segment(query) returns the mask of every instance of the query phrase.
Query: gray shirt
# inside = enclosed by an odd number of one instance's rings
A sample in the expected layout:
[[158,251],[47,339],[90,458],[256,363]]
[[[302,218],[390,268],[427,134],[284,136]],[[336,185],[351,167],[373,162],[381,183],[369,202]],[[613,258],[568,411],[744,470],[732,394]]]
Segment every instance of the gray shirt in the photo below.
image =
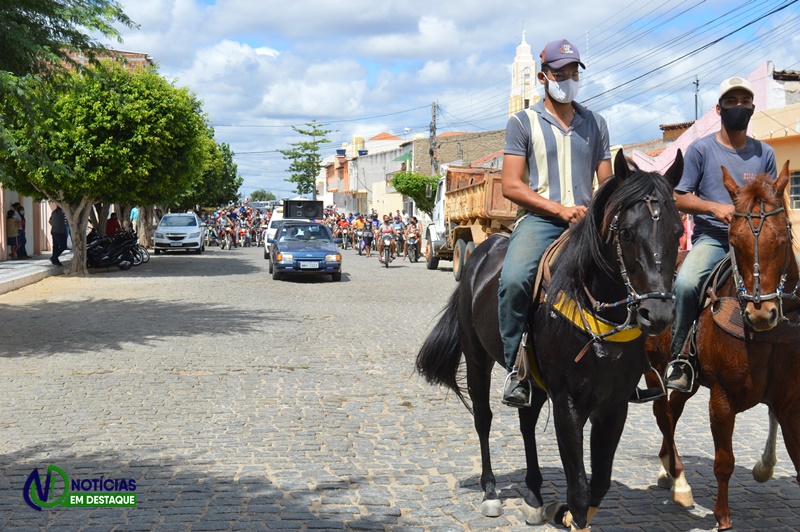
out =
[[565,130],[558,121],[544,106],[544,102],[540,101],[531,108],[517,113],[508,120],[504,154],[525,156],[527,160],[528,182],[530,187],[542,196],[568,207],[588,204],[592,197],[594,175],[600,161],[610,158],[609,135],[606,122],[601,116],[588,110],[576,102],[572,103],[575,114],[569,128]]
[[[739,186],[743,186],[754,180],[759,173],[767,173],[773,180],[776,176],[775,154],[771,146],[747,136],[747,145],[739,151],[722,145],[716,138],[714,133],[693,142],[686,151],[683,174],[676,191],[693,193],[701,199],[727,205],[733,204],[731,198],[722,181],[721,166],[725,166],[733,179]],[[727,239],[728,227],[712,215],[703,214],[694,216],[693,241],[704,235]]]

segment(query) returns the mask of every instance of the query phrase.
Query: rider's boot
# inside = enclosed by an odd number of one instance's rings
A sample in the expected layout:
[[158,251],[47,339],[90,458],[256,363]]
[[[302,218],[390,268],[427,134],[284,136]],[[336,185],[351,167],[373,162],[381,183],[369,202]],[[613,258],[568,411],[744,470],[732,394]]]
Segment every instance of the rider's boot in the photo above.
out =
[[667,388],[682,392],[690,392],[694,386],[694,382],[697,372],[697,363],[695,339],[696,325],[695,321],[680,351],[667,366],[666,371],[667,375],[666,384]]
[[510,406],[519,407],[523,407],[530,404],[530,395],[531,393],[529,381],[521,381],[517,379],[517,371],[513,370],[507,375],[504,387],[504,392],[502,398],[502,402]]

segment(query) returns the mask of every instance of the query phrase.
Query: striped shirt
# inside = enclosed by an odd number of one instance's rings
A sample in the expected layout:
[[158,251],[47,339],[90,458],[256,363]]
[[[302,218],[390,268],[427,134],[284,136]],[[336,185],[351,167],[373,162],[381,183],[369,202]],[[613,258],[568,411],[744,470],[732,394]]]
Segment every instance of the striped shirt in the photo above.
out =
[[[553,115],[545,109],[544,102],[540,101],[530,108],[517,113],[508,120],[504,154],[525,156],[527,160],[527,171],[524,177],[531,188],[543,197],[569,207],[588,204],[592,196],[594,175],[600,161],[611,158],[607,124],[601,116],[574,102],[575,115],[569,128],[565,130]],[[518,217],[528,213],[521,208]]]

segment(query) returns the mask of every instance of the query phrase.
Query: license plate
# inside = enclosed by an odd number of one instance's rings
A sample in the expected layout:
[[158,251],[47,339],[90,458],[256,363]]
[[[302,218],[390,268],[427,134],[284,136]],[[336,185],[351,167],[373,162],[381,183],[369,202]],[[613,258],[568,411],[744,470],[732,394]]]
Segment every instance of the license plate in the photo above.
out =
[[171,242],[170,245],[173,246],[182,246],[182,243],[180,242]]
[[318,262],[307,262],[303,261],[299,263],[300,268],[303,269],[317,269],[319,266]]

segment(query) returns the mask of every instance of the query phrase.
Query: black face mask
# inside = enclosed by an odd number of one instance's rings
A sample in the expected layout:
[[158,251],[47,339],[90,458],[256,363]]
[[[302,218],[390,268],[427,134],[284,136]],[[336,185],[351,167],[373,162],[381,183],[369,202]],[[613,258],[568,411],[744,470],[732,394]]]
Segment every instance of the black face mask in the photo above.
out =
[[720,107],[720,113],[722,122],[727,129],[735,131],[742,131],[747,129],[750,119],[754,112],[754,108],[749,109],[740,105],[727,109]]

